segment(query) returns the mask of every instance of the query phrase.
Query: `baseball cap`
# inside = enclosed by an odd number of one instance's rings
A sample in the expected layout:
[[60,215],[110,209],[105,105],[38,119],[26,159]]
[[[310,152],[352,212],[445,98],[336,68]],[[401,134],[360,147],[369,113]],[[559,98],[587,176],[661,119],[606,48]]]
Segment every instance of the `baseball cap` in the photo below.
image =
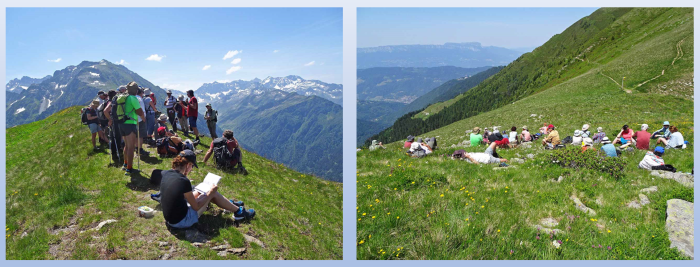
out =
[[161,126],[162,127],[159,127],[157,131],[158,133],[158,135],[163,136],[165,136],[165,127]]
[[669,126],[670,125],[669,121],[664,121],[663,125],[665,126]]
[[179,155],[180,156],[184,158],[190,162],[193,163],[194,167],[198,168],[196,161],[196,156],[194,152],[191,150],[187,149],[182,151],[181,151]]
[[665,152],[665,149],[663,147],[659,146],[657,146],[656,148],[655,146],[654,152],[663,153]]
[[211,107],[211,105],[212,104],[208,103],[204,106],[209,107]]
[[548,129],[552,129],[555,128],[553,124],[549,124],[548,127]]
[[161,114],[159,118],[159,121],[164,121],[168,120],[168,119],[167,115],[163,114]]
[[646,124],[642,124],[641,129],[643,130],[647,130],[649,126]]

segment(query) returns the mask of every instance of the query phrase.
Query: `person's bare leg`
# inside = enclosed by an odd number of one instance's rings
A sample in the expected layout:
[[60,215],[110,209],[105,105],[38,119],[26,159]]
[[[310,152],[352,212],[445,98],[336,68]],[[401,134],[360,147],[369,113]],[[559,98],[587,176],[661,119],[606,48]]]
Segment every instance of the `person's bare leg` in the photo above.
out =
[[211,201],[211,202],[220,207],[229,211],[234,212],[238,211],[239,207],[230,202],[229,200],[218,192],[215,192]]
[[664,145],[668,145],[668,140],[664,138],[659,138],[658,142],[657,141],[657,145],[658,143],[659,142],[663,143]]
[[198,211],[197,209],[198,217],[202,215],[207,209],[208,204],[211,200],[209,198],[208,199],[206,194],[203,194],[197,191],[193,191],[193,194],[197,202],[201,207]]
[[94,148],[96,145],[96,137],[97,133],[92,133],[92,144]]
[[192,128],[194,133],[196,137],[199,137],[199,133],[197,127],[190,127]]
[[131,134],[125,137],[125,142],[126,144],[124,150],[124,154],[127,162],[127,166],[129,167],[133,167],[134,151],[135,146],[137,142],[135,133],[131,133]]

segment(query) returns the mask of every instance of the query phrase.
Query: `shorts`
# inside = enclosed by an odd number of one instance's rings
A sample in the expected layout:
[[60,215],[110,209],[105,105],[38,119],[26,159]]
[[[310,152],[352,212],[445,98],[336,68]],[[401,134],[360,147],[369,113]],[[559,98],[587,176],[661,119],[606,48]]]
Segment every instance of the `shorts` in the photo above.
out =
[[198,212],[192,208],[188,206],[188,210],[186,216],[179,222],[175,224],[172,224],[168,223],[171,227],[178,228],[186,228],[190,227],[196,223],[198,222]]
[[624,138],[620,138],[621,145],[622,143],[623,145],[629,143],[627,142],[629,141]]
[[138,123],[138,133],[140,137],[141,138],[145,138],[147,135],[147,131],[146,122],[144,121]]
[[197,127],[196,123],[197,121],[197,117],[188,117],[188,119],[189,127],[193,127],[195,128]]
[[133,133],[134,134],[136,134],[137,130],[137,128],[136,124],[119,124],[118,126],[121,136],[125,137]]
[[92,134],[96,133],[101,130],[99,125],[96,123],[90,123],[92,124],[88,124],[88,126]]

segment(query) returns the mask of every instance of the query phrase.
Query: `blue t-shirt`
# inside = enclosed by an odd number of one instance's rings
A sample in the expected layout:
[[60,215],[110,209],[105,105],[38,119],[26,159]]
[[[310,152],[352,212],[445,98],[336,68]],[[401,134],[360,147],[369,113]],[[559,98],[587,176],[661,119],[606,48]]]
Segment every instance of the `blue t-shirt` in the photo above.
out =
[[612,144],[606,144],[601,147],[601,148],[606,154],[609,157],[617,157],[617,154],[615,146]]

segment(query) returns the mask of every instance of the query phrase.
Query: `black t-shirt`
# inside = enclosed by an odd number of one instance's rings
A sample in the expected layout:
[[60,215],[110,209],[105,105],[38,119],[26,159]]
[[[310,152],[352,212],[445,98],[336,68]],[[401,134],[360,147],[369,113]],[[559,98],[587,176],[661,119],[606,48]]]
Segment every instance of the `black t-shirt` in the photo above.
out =
[[175,224],[184,219],[188,211],[187,201],[184,196],[185,193],[192,191],[192,186],[190,180],[184,175],[174,170],[162,171],[162,178],[160,187],[161,197],[161,206],[165,220],[171,224]]
[[[88,108],[86,112],[87,112],[88,115],[97,117],[97,113],[96,109],[90,108]],[[99,123],[98,118],[96,118],[92,120],[88,120],[88,124]]]

